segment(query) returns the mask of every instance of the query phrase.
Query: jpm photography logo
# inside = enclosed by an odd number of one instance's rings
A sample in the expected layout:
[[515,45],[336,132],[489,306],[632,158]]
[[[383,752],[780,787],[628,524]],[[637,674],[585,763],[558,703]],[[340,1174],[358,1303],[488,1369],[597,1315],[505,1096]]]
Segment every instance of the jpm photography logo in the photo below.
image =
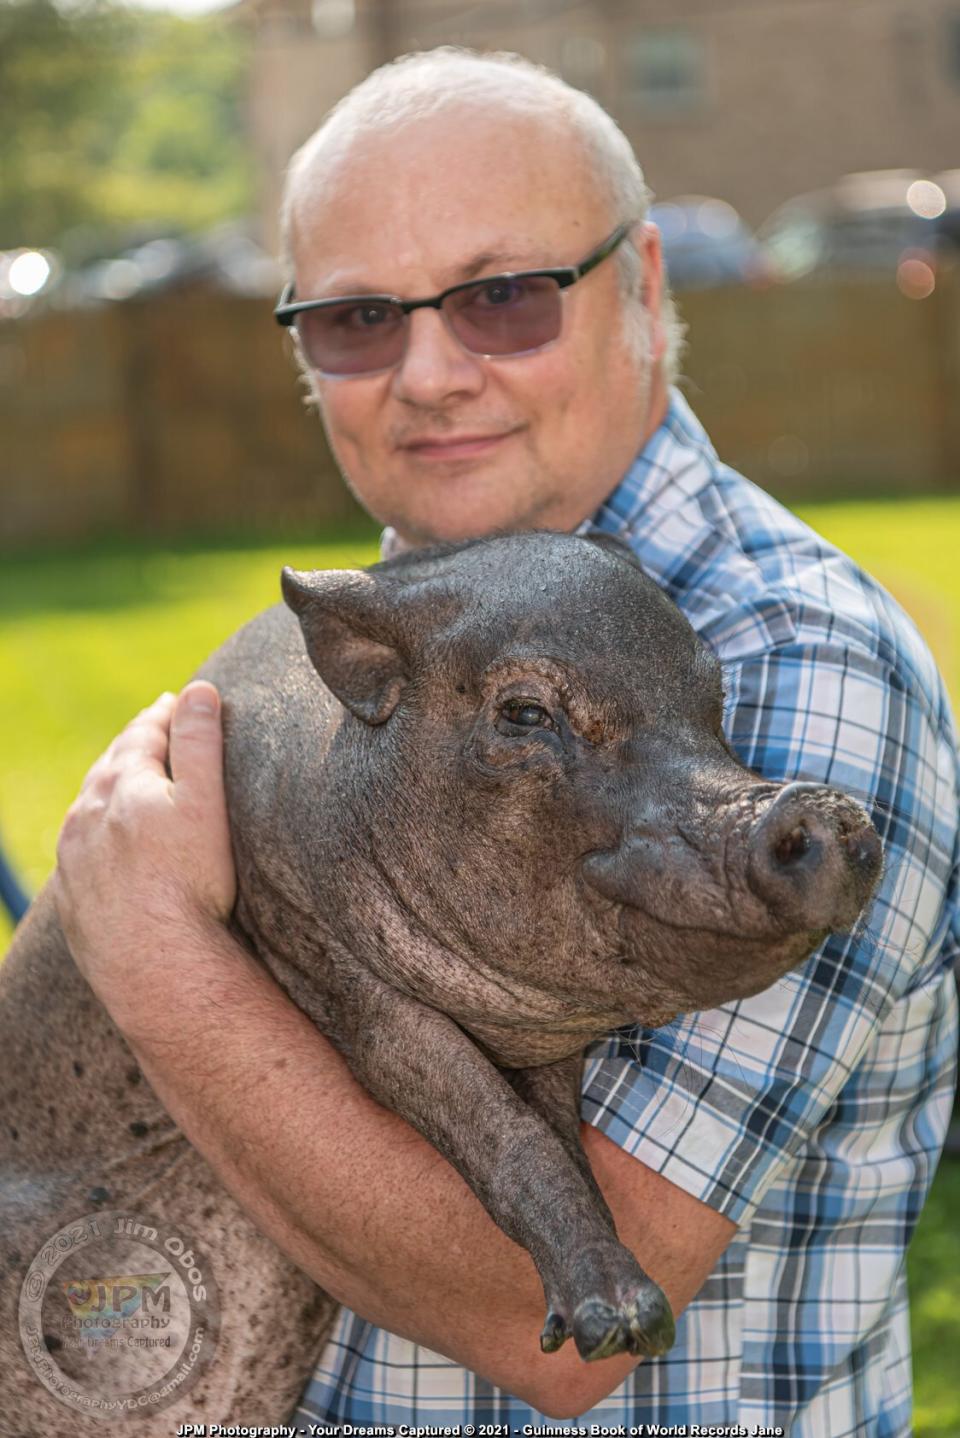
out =
[[92,1416],[119,1417],[163,1408],[185,1394],[208,1365],[215,1350],[219,1324],[218,1293],[209,1262],[181,1232],[137,1214],[109,1210],[85,1217],[53,1234],[31,1262],[20,1296],[20,1332],[25,1352],[39,1380],[62,1404]]

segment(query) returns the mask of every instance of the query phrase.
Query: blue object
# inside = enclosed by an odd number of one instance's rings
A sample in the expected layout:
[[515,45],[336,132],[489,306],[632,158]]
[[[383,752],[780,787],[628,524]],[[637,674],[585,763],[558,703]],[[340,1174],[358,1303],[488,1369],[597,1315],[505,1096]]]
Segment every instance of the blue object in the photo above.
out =
[[14,923],[19,922],[29,905],[30,899],[21,887],[1,848],[0,849],[0,902],[9,913]]

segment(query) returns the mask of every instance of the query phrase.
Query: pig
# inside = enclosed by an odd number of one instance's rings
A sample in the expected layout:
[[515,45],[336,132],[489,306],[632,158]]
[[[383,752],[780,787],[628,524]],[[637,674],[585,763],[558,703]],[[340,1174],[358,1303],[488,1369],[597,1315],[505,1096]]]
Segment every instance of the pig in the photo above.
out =
[[[232,927],[377,1100],[416,1127],[462,1175],[499,1226],[530,1253],[543,1282],[547,1312],[540,1343],[549,1353],[571,1336],[584,1359],[665,1353],[673,1339],[673,1317],[663,1293],[623,1245],[578,1141],[583,1047],[617,1025],[665,1025],[678,1015],[755,994],[803,961],[830,931],[849,929],[869,901],[882,867],[881,844],[864,809],[822,784],[770,782],[747,771],[724,740],[721,667],[677,609],[619,542],[540,531],[434,547],[356,572],[283,573],[284,600],[233,636],[200,671],[223,695],[226,785],[239,889]],[[193,1275],[214,1274],[219,1292],[219,1341],[190,1390],[136,1418],[138,1434],[164,1433],[190,1416],[272,1423],[290,1412],[325,1338],[334,1303],[259,1233],[152,1095],[124,1042],[72,963],[49,894],[43,894],[19,930],[0,982],[0,1082],[4,1114],[0,1203],[0,1432],[21,1438],[54,1431],[66,1412],[26,1361],[18,1327],[18,1295],[38,1251],[63,1225],[80,1224],[72,1291],[90,1299],[81,1256],[93,1213],[119,1223],[117,1275],[139,1262],[118,1211],[190,1236]],[[62,1347],[54,1356],[81,1384],[94,1371],[88,1354],[80,1366]],[[116,1358],[112,1392],[134,1383],[132,1356]],[[103,1433],[101,1420],[74,1413],[71,1433]]]

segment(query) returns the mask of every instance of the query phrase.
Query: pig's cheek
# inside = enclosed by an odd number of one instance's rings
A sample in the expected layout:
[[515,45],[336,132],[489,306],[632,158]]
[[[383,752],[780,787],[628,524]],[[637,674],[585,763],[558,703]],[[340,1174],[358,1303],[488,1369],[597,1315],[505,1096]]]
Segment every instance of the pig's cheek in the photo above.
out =
[[564,754],[563,742],[557,734],[544,730],[538,732],[537,737],[528,739],[508,738],[493,733],[473,734],[464,751],[467,764],[477,777],[508,782],[521,776],[538,777],[554,785],[562,773]]

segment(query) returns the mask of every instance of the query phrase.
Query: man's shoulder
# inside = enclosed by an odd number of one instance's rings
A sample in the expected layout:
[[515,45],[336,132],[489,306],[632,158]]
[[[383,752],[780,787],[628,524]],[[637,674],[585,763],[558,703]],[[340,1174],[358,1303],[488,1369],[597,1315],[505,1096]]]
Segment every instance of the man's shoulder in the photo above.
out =
[[864,672],[907,693],[926,710],[932,723],[950,727],[949,711],[937,666],[921,634],[897,601],[854,561],[768,493],[720,460],[688,408],[674,405],[650,455],[642,456],[594,519],[595,527],[618,534],[630,544],[641,564],[681,608],[696,631],[726,665],[742,665],[776,656]]
[[762,604],[776,591],[816,598],[824,593],[820,575],[825,566],[838,561],[849,570],[855,591],[861,577],[854,565],[769,494],[720,459],[702,427],[682,397],[674,390],[665,420],[638,456],[618,486],[593,517],[590,527],[617,534],[630,544],[644,568],[666,590],[702,633],[714,616],[728,613],[735,607]]

